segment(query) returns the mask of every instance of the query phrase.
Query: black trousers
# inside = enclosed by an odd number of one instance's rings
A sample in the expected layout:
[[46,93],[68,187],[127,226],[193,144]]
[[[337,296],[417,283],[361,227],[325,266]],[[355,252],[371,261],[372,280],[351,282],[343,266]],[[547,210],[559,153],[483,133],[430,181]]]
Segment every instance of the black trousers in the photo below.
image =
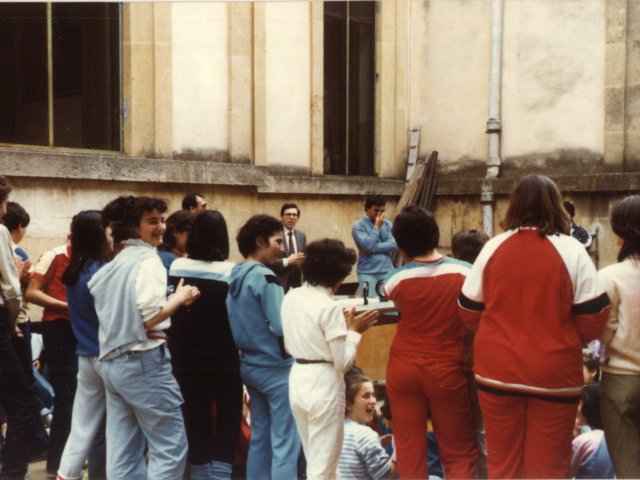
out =
[[56,472],[71,428],[71,420],[77,382],[78,363],[76,353],[76,340],[73,334],[70,321],[63,319],[44,322],[43,329],[44,354],[49,370],[49,380],[55,393],[53,417],[51,425],[46,469],[50,472]]
[[38,440],[34,433],[38,427],[39,420],[34,413],[34,404],[33,393],[26,377],[18,354],[13,345],[15,336],[8,331],[6,313],[5,308],[0,308],[0,404],[7,413],[7,429],[0,478],[23,478],[27,471],[29,456]]
[[242,384],[239,368],[239,363],[231,362],[225,365],[206,356],[184,355],[172,352],[174,372],[184,398],[183,413],[189,447],[188,460],[190,464],[199,465],[216,461],[233,464],[239,436],[242,411]]

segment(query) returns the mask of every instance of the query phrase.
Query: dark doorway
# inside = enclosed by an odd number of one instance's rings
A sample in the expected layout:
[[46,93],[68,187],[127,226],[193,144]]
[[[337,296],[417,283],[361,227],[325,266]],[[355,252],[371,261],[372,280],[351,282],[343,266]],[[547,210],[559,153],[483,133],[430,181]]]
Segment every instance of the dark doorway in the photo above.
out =
[[324,3],[324,138],[325,174],[360,175],[373,175],[375,92],[375,23],[376,1],[351,2],[340,1]]

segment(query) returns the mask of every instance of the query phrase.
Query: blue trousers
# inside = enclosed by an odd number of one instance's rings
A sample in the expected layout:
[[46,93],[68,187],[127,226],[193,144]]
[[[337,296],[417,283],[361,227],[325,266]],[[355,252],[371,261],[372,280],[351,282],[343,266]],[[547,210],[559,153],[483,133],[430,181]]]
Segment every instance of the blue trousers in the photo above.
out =
[[[182,480],[187,460],[187,440],[181,408],[183,399],[176,381],[172,373],[169,351],[165,344],[150,350],[126,353],[114,359],[101,362],[98,368],[106,386],[107,408],[107,479],[112,480]],[[149,463],[145,465],[145,444],[149,449]]]
[[263,367],[243,364],[241,366],[241,376],[250,396],[251,410],[251,439],[247,463],[247,480],[263,479],[284,480],[297,479],[297,462],[301,447],[301,443],[289,403],[289,379],[290,367],[283,368]]

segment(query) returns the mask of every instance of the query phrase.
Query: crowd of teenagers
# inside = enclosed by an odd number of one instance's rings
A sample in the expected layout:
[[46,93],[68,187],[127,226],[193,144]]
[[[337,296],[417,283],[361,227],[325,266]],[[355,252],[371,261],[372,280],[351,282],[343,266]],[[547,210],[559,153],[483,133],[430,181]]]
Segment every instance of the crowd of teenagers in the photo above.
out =
[[[0,404],[7,418],[0,478],[24,479],[30,459],[46,451],[47,469],[61,480],[81,479],[87,464],[89,480],[229,479],[236,476],[250,479],[423,478],[640,478],[640,217],[640,195],[628,196],[613,205],[610,225],[620,248],[618,262],[597,271],[586,249],[589,241],[574,223],[554,182],[542,175],[528,175],[513,189],[502,225],[504,232],[490,239],[476,230],[461,232],[452,238],[452,257],[439,253],[439,227],[430,211],[407,205],[391,222],[384,217],[384,200],[375,195],[365,201],[365,214],[352,228],[358,252],[331,238],[306,243],[306,236],[292,236],[299,210],[295,204],[284,204],[280,220],[263,214],[251,216],[235,235],[243,263],[229,262],[229,235],[224,217],[195,195],[193,208],[185,207],[164,219],[169,206],[163,199],[140,196],[119,196],[100,210],[85,210],[72,217],[68,244],[47,251],[33,267],[19,244],[30,218],[20,205],[8,202],[11,184],[0,176],[0,316]],[[356,263],[361,289],[371,286],[398,309],[400,319],[390,349],[385,382],[376,385],[354,364],[362,333],[379,321],[379,310],[344,308],[334,297]],[[55,393],[49,433],[41,420],[50,412],[43,404],[42,385],[32,362],[31,335],[27,301],[44,307],[42,329],[48,379]],[[300,265],[302,282],[284,287],[274,269],[287,266],[285,251],[292,264]],[[398,252],[403,265],[394,269],[389,255]]]

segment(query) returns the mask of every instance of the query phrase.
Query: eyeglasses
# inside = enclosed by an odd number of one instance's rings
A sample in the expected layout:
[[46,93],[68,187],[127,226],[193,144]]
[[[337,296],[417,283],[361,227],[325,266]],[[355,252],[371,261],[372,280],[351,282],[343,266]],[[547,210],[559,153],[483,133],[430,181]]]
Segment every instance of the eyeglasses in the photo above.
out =
[[283,216],[296,217],[298,217],[298,214],[296,213],[284,213]]

